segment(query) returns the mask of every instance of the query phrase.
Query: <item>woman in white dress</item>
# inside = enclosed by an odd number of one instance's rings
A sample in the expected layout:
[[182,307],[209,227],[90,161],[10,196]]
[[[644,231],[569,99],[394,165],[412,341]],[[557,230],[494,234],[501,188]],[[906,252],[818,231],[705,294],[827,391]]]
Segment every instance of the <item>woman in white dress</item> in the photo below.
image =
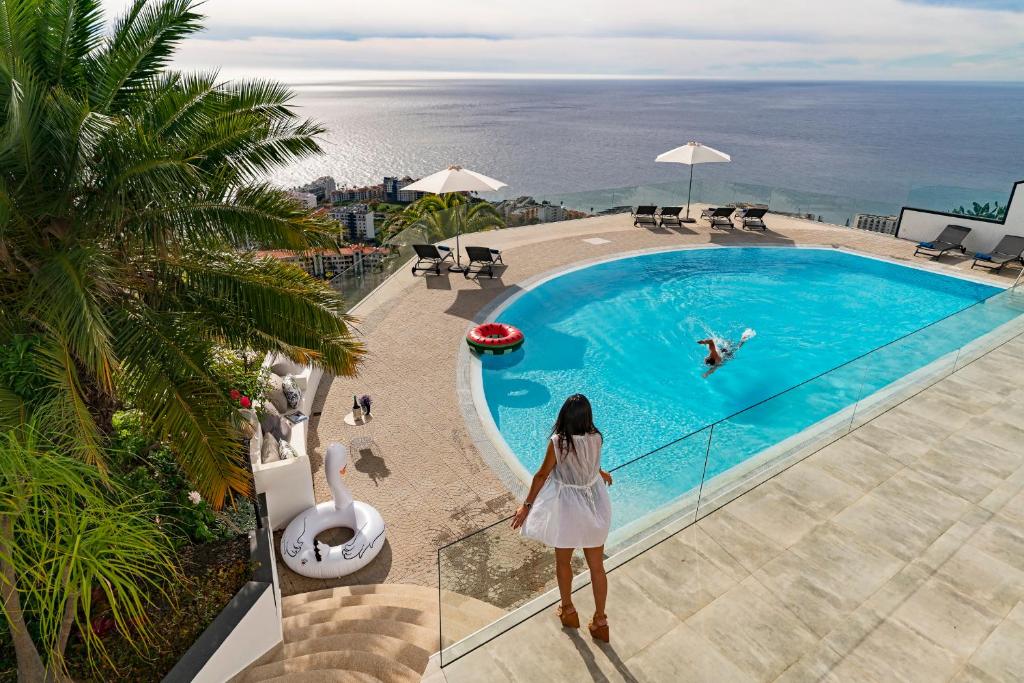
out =
[[575,548],[582,548],[590,571],[595,603],[595,614],[589,625],[592,637],[609,642],[609,629],[605,610],[607,583],[603,562],[603,548],[609,531],[611,519],[611,505],[607,487],[612,484],[612,476],[600,468],[602,435],[593,422],[591,405],[584,395],[576,394],[567,399],[558,414],[543,462],[533,479],[528,495],[517,511],[512,522],[512,529],[522,528],[521,534],[555,548],[557,582],[561,598],[557,613],[564,627],[579,628],[579,615],[572,603],[572,579],[571,558]]

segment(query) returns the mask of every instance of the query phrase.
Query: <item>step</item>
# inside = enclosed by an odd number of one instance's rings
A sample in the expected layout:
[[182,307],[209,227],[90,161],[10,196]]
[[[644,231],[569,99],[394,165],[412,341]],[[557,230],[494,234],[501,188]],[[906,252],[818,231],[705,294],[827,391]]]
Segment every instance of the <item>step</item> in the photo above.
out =
[[356,672],[370,675],[388,683],[420,683],[421,673],[380,654],[359,650],[334,650],[334,651],[314,653],[262,665],[246,671],[241,680],[248,682],[279,680],[284,675],[322,671]]
[[323,610],[340,611],[352,606],[394,606],[419,610],[437,614],[437,602],[436,597],[432,600],[420,596],[367,593],[367,594],[330,597],[289,605],[282,605],[284,618],[311,613]]
[[[335,632],[331,634],[312,637],[303,637],[299,640],[285,644],[283,650],[274,661],[285,661],[297,659],[306,655],[336,651],[354,651],[367,652],[385,657],[417,671],[424,671],[431,653],[436,650],[423,648],[397,637],[381,633],[355,632]],[[296,633],[300,637],[304,634]]]
[[318,590],[283,597],[282,606],[285,611],[292,606],[326,598],[373,594],[380,595],[406,595],[423,598],[437,600],[437,589],[411,584],[391,583],[393,584],[378,584],[343,586]]
[[291,673],[265,680],[277,683],[388,683],[370,674],[349,670],[342,671],[336,670],[315,670],[315,671]]
[[429,613],[416,609],[391,605],[387,606],[377,605],[355,605],[342,610],[333,609],[310,612],[282,618],[282,624],[285,635],[285,640],[291,641],[289,634],[293,628],[333,622],[339,622],[352,619],[376,619],[410,623],[429,628],[436,628],[437,622],[437,613]]
[[297,626],[289,630],[285,637],[285,643],[274,648],[263,661],[271,661],[285,658],[284,647],[301,643],[305,638],[316,638],[353,633],[379,634],[397,638],[429,652],[437,651],[438,647],[438,632],[436,619],[430,627],[407,622],[384,619],[346,619],[303,626]]

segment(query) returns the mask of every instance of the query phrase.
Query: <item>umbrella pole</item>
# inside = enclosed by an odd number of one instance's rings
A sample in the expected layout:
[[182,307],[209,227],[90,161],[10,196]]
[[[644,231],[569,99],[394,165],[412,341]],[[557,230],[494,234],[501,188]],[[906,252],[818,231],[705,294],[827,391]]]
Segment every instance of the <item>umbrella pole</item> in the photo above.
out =
[[690,203],[692,192],[693,164],[690,164],[690,173],[688,191],[688,196],[686,212],[686,217],[680,222],[691,223],[696,221],[690,217]]
[[461,264],[460,236],[461,232],[461,222],[457,223],[456,246],[456,263],[449,266],[448,268],[449,272],[464,272],[465,268]]

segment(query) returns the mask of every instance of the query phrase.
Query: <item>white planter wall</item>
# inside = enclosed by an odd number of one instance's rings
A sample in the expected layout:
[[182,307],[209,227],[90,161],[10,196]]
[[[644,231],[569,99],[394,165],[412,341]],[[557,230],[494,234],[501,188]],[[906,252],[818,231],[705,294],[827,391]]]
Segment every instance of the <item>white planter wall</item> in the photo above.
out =
[[1020,181],[1015,184],[1010,196],[1006,220],[1000,221],[974,219],[955,214],[904,207],[901,211],[896,236],[900,238],[916,242],[933,240],[947,224],[956,224],[971,228],[971,232],[964,241],[968,253],[990,251],[1005,234],[1024,236],[1024,181]]

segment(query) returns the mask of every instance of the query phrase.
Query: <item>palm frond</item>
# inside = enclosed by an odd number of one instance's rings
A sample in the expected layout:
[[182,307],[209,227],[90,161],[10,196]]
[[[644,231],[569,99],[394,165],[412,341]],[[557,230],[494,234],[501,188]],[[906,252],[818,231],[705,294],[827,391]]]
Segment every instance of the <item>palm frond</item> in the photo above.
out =
[[168,65],[177,44],[201,28],[202,15],[196,12],[194,0],[136,0],[128,12],[115,23],[108,45],[95,58],[101,66],[99,80],[94,86],[91,99],[94,108],[102,109],[108,107],[120,108],[139,100],[146,84]]

